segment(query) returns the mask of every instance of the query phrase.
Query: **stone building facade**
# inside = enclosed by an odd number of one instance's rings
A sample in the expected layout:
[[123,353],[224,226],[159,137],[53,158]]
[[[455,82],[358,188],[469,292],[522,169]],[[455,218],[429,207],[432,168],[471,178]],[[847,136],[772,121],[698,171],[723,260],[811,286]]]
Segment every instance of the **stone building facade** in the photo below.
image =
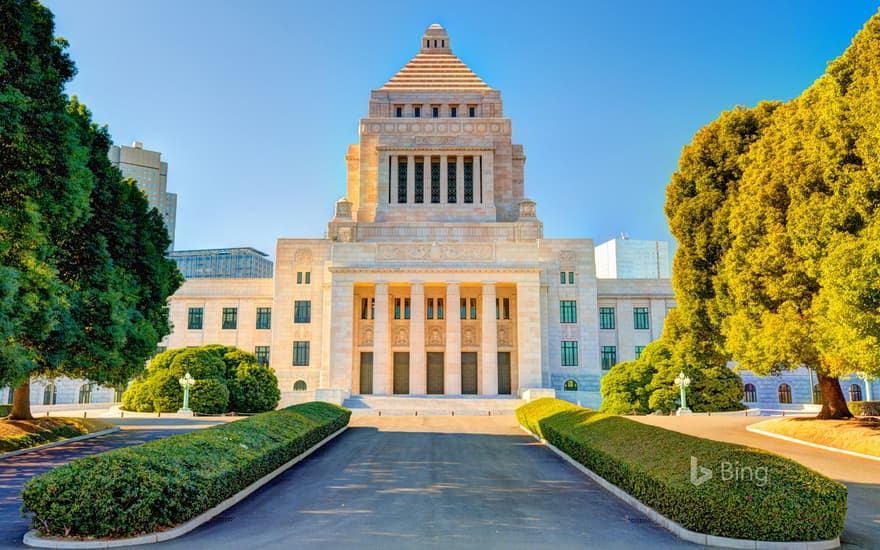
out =
[[[664,318],[673,301],[670,279],[597,279],[592,239],[545,239],[535,203],[525,196],[523,146],[513,142],[512,121],[504,116],[500,92],[489,87],[454,54],[446,30],[432,24],[421,39],[419,53],[382,87],[371,93],[367,117],[360,120],[358,144],[348,146],[346,196],[338,201],[325,239],[278,239],[273,279],[189,279],[170,301],[174,331],[163,345],[172,348],[210,343],[231,344],[256,353],[276,371],[283,394],[301,389],[335,401],[356,394],[395,395],[515,395],[530,388],[555,388],[586,403],[597,402],[601,373],[619,360],[634,359],[640,348],[660,336]],[[257,321],[260,315],[272,317],[269,323]]]

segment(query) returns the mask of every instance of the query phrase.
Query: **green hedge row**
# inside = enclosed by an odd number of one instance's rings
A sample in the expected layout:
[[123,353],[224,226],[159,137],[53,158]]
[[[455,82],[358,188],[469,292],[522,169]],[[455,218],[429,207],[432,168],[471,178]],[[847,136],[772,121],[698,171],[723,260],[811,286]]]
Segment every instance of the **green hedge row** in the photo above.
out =
[[7,416],[11,413],[12,409],[12,405],[10,404],[2,404],[4,405],[0,405],[0,417],[4,417]]
[[325,438],[348,424],[351,411],[328,403],[313,402],[260,414],[238,421],[131,447],[111,451],[75,460],[28,481],[22,491],[23,511],[32,513],[31,526],[45,535],[76,537],[129,537],[152,532],[182,523],[213,507],[312,447]]
[[[663,515],[696,532],[733,538],[772,541],[807,541],[832,539],[842,532],[846,513],[847,491],[843,485],[789,460],[766,452],[737,445],[694,437],[641,423],[625,418],[584,409],[563,401],[547,398],[534,401],[519,408],[516,413],[520,423],[596,473]],[[702,467],[712,472],[712,479],[706,479]]]
[[863,416],[880,416],[880,401],[855,401],[848,404],[850,410],[854,415]]

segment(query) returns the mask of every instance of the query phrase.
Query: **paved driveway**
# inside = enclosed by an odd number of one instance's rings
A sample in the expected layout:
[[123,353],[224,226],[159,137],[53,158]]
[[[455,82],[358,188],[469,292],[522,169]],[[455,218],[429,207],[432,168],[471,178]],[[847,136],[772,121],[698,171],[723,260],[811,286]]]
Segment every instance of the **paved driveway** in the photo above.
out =
[[76,458],[117,448],[144,443],[156,439],[217,424],[229,419],[195,419],[153,418],[151,419],[107,419],[121,426],[122,430],[112,434],[4,459],[0,459],[0,548],[25,548],[21,541],[28,528],[28,522],[22,518],[20,510],[21,505],[20,492],[24,483],[32,477]]
[[544,548],[651,549],[700,548],[681,541],[615,499],[520,430],[512,417],[353,417],[351,429],[235,507],[190,534],[157,547],[186,549],[299,548],[481,548],[527,549]]

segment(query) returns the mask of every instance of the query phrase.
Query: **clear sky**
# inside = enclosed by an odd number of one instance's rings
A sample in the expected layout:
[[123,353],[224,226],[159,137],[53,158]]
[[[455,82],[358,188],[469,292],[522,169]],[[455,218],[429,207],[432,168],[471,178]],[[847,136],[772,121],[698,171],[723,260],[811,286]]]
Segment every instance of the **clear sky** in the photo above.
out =
[[514,143],[523,143],[526,155],[526,195],[536,200],[547,238],[592,238],[598,243],[624,233],[635,239],[671,239],[662,209],[665,189],[682,149],[696,130],[733,106],[794,97],[823,73],[827,62],[840,55],[878,6],[870,1],[706,1],[500,2],[492,1],[396,2],[161,0],[53,0],[45,2],[56,15],[56,33],[66,38],[79,72],[67,89],[90,107],[97,122],[108,124],[116,144],[139,140],[169,163],[168,190],[178,193],[176,249],[252,246],[273,255],[278,237],[322,237],[336,200],[344,194],[346,145],[358,141],[358,120],[366,115],[370,90],[379,88],[417,53],[424,28],[435,22],[447,28],[454,52],[490,86],[501,91],[506,116],[512,118]]

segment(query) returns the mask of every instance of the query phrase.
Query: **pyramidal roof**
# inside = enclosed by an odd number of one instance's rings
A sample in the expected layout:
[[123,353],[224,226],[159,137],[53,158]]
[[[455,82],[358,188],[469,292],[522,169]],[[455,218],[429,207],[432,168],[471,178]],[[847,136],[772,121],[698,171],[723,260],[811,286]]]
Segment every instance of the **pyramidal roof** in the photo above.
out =
[[445,29],[437,24],[432,24],[426,31],[422,38],[420,52],[406,64],[403,68],[381,87],[379,91],[487,91],[492,89],[451,51],[450,42]]

